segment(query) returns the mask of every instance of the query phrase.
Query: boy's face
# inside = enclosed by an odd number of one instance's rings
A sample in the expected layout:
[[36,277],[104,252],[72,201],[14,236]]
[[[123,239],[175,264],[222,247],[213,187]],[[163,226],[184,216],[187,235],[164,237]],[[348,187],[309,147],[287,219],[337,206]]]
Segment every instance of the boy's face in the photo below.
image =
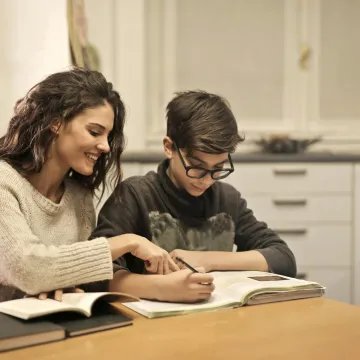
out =
[[187,156],[185,149],[180,149],[179,152],[173,148],[173,142],[166,136],[163,141],[165,153],[170,162],[168,170],[168,175],[176,187],[186,190],[191,196],[201,196],[216,180],[213,179],[209,173],[199,179],[188,177],[183,163],[180,157],[180,152],[184,161],[186,166],[195,166],[210,170],[220,170],[228,165],[228,153],[226,152],[219,154],[210,154],[199,151],[194,151],[191,156]]

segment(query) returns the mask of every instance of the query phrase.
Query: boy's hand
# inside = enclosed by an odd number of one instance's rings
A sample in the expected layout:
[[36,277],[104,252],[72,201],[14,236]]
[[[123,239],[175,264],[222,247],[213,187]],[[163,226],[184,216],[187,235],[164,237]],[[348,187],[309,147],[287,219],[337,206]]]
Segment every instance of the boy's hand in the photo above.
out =
[[159,292],[157,298],[161,301],[176,302],[193,303],[206,300],[210,298],[212,292],[214,291],[215,287],[213,283],[213,278],[210,274],[202,273],[203,269],[197,268],[200,273],[194,273],[188,269],[175,272],[162,276],[159,282],[158,290]]
[[191,251],[178,249],[174,249],[170,254],[170,255],[174,261],[179,267],[181,269],[186,269],[186,266],[176,260],[176,256],[182,259],[186,262],[193,267],[200,267],[204,268],[204,271],[207,272],[211,270],[206,262],[206,260],[204,254],[206,252],[200,251]]

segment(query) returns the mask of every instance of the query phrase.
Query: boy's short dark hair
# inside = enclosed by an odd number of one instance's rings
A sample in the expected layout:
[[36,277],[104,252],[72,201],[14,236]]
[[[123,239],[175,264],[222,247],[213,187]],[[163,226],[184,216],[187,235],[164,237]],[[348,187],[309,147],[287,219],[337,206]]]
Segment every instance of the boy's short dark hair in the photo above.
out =
[[226,152],[233,153],[237,145],[245,139],[238,134],[238,129],[236,120],[227,101],[218,95],[209,93],[205,91],[198,90],[194,91],[177,92],[174,98],[169,102],[166,109],[167,115],[167,136],[171,138],[176,143],[179,148],[185,148],[189,153],[195,150],[213,154],[218,154]]

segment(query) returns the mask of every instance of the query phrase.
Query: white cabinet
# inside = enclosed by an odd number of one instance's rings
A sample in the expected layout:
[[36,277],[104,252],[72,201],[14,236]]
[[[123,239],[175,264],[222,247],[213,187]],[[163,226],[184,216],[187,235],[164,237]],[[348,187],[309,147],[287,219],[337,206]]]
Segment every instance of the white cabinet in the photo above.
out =
[[[317,281],[327,287],[326,297],[349,303],[354,303],[360,305],[360,165],[349,163],[251,163],[235,163],[235,172],[223,181],[231,184],[240,191],[259,221],[264,221],[280,235],[287,243],[294,253],[297,260],[298,274],[309,280]],[[157,171],[158,163],[126,163],[124,167],[124,174],[125,178],[131,175],[144,175],[150,171]]]
[[281,0],[239,0],[235,1],[199,0],[182,0],[176,2],[176,69],[175,78],[177,90],[195,89],[199,88],[225,96],[229,101],[234,112],[248,130],[269,129],[290,130],[298,114],[295,102],[297,90],[292,76],[297,65],[297,53],[293,46],[296,34],[296,2]]
[[224,180],[237,188],[248,202],[248,207],[253,210],[254,214],[260,221],[264,221],[284,239],[292,250],[297,260],[299,274],[305,275],[306,279],[320,282],[327,287],[326,296],[330,298],[352,303],[352,273],[353,269],[352,258],[353,236],[353,176],[354,166],[350,164],[245,164],[239,164],[235,165],[236,171],[230,176]]
[[332,266],[328,267],[322,267],[299,267],[299,272],[306,274],[306,279],[310,280],[312,279],[320,283],[326,287],[326,292],[325,297],[333,299],[347,303],[351,303],[352,293],[352,270],[351,266],[338,268]]
[[[98,1],[92,0],[85,3],[89,20],[89,40],[99,49],[102,56],[102,70],[124,97],[128,113],[126,132],[129,140],[127,147],[132,150],[154,148],[161,149],[161,139],[165,134],[165,106],[175,91],[200,88],[218,93],[228,99],[239,122],[239,126],[249,140],[261,133],[314,131],[330,138],[360,139],[360,103],[357,96],[360,92],[360,47],[356,45],[360,30],[360,2],[356,0],[171,0]],[[335,144],[321,143],[315,147],[334,148]],[[357,146],[352,142],[350,149]]]
[[352,175],[353,173],[352,164],[335,164],[315,163],[311,164],[295,163],[291,164],[287,163],[279,163],[261,164],[255,163],[251,164],[235,163],[235,172],[225,180],[246,194],[290,194],[296,196],[301,193],[312,194],[324,193],[339,194],[348,194],[352,189]]
[[360,11],[360,0],[309,0],[305,2],[305,16],[307,35],[306,42],[309,46],[310,56],[306,93],[307,112],[306,116],[311,128],[321,132],[326,131],[336,133],[344,133],[352,137],[359,137],[360,131],[360,103],[357,96],[360,92],[360,47],[356,45],[360,27],[359,15]]
[[288,223],[278,226],[273,223],[272,228],[285,240],[296,256],[297,264],[300,270],[309,267],[320,267],[325,268],[348,267],[352,259],[352,227],[347,224],[336,225],[330,224],[304,224]]
[[[155,136],[163,136],[165,124],[163,106],[173,95],[174,91],[201,89],[222,95],[228,99],[236,116],[241,119],[242,129],[260,131],[289,131],[294,129],[300,111],[297,72],[298,49],[296,45],[299,21],[297,21],[297,5],[296,1],[276,0],[180,0],[153,0],[147,2],[147,35],[149,64],[148,69],[149,76],[148,91],[151,109],[150,114],[151,127],[154,142],[161,140]],[[164,95],[159,100],[159,94]]]
[[222,95],[228,99],[239,123],[239,127],[249,140],[257,133],[313,131],[332,138],[360,138],[360,103],[357,96],[360,92],[360,49],[355,40],[360,32],[360,1],[353,0],[157,0],[146,1],[147,87],[148,100],[147,137],[149,145],[160,147],[161,139],[165,132],[164,106],[177,90],[202,89]]
[[354,216],[353,214],[354,222],[354,245],[353,250],[354,272],[353,282],[354,292],[354,303],[360,306],[360,165],[355,165],[354,198]]
[[[331,138],[360,139],[360,103],[357,98],[360,91],[360,48],[357,41],[360,30],[360,1],[356,0],[168,0],[101,1],[92,0],[85,3],[89,21],[89,40],[100,50],[102,70],[124,97],[128,113],[126,128],[129,149],[133,150],[153,148],[161,149],[161,139],[165,134],[165,106],[175,91],[200,88],[218,93],[228,99],[239,122],[239,126],[249,140],[260,133],[314,131]],[[329,147],[324,143],[315,146]],[[333,149],[336,144],[329,144]],[[349,147],[354,148],[353,142]]]
[[294,195],[282,194],[281,193],[254,195],[252,194],[248,196],[244,195],[247,201],[249,206],[255,209],[255,213],[261,218],[263,218],[272,223],[276,223],[280,221],[284,223],[290,222],[294,223],[321,224],[345,223],[350,225],[352,214],[352,201],[350,194],[346,195],[330,195],[319,192],[319,194],[295,193]]

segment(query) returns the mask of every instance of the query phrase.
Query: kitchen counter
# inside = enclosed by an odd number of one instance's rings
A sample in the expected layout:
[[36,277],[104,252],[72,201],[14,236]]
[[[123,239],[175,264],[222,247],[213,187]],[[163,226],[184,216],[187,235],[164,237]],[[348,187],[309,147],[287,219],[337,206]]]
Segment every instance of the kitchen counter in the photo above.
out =
[[[356,162],[360,162],[360,153],[343,153],[321,152],[309,152],[298,154],[280,154],[254,153],[244,153],[238,152],[231,155],[232,156],[233,161],[239,163],[293,163],[302,162],[309,163],[324,162],[329,163]],[[158,163],[164,159],[164,152],[148,152],[140,151],[138,152],[124,152],[121,160],[125,163],[135,162],[146,163]]]

